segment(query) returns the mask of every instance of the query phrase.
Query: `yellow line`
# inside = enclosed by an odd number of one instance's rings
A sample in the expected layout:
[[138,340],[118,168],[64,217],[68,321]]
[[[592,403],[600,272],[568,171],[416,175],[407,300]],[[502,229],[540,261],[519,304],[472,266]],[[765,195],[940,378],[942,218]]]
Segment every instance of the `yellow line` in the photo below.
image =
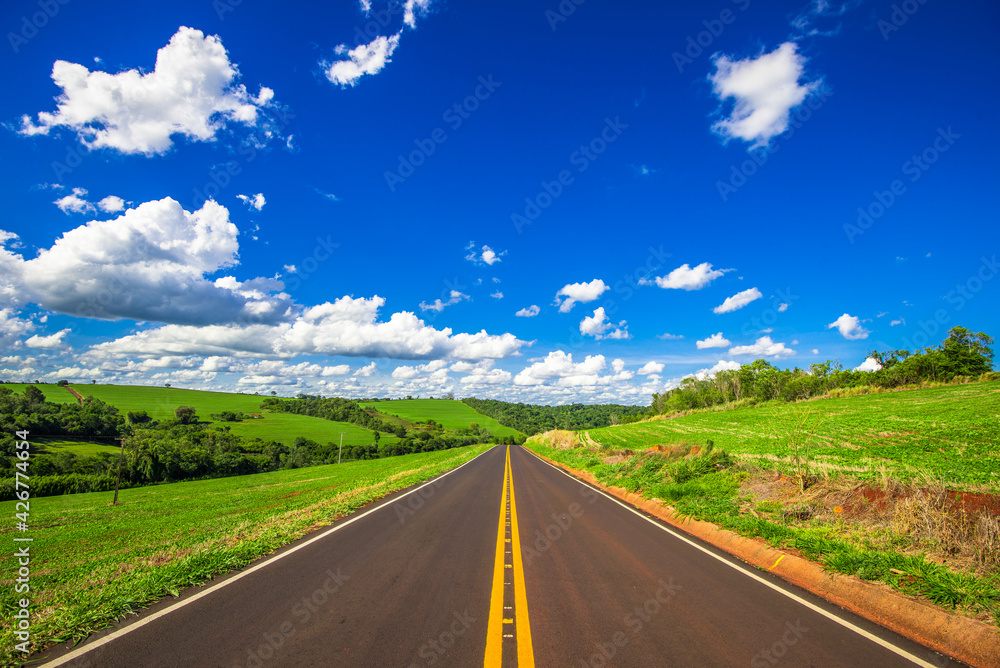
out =
[[777,560],[768,570],[772,570],[784,559],[786,555],[782,554]]
[[505,464],[502,498],[501,499],[493,584],[487,633],[487,639],[484,662],[484,668],[499,668],[502,663],[502,650],[503,640],[502,633],[503,607],[505,571],[504,567],[505,523],[507,496],[508,470]]
[[[503,634],[503,625],[514,623],[516,636],[518,668],[534,668],[534,661],[522,561],[510,462],[510,449],[508,445],[506,453],[494,573],[484,661],[484,668],[498,668],[502,665],[503,651],[503,638],[512,636]],[[505,542],[510,542],[513,556],[514,618],[503,617],[505,569],[512,566],[504,564]],[[508,485],[510,489],[510,513],[511,539],[506,540]]]
[[[523,568],[513,486],[511,481],[510,501],[511,509],[512,545],[514,566],[515,610],[518,664],[518,668],[534,668],[534,660]],[[507,458],[508,477],[510,474],[510,451],[508,445]]]

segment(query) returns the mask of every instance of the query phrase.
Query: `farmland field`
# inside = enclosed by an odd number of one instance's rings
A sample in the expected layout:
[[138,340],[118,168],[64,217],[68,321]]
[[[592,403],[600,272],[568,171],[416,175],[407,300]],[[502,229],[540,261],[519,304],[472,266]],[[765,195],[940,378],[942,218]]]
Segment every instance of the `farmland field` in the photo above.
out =
[[725,411],[696,413],[676,418],[590,430],[585,434],[599,445],[610,448],[646,448],[656,445],[703,445],[711,439],[716,447],[763,464],[786,468],[794,455],[790,443],[795,435],[801,443],[811,431],[809,455],[811,469],[844,472],[863,478],[881,476],[883,470],[901,480],[915,480],[926,474],[955,486],[1000,488],[1000,382],[989,382],[786,404],[775,404]]
[[[287,413],[262,413],[260,419],[249,419],[234,423],[213,423],[229,426],[234,434],[250,437],[258,437],[265,440],[272,440],[289,445],[299,436],[324,444],[330,442],[340,444],[340,432],[344,432],[343,445],[368,445],[374,442],[374,432],[351,423],[332,421],[316,417]],[[388,443],[400,440],[395,435],[383,433],[380,437],[380,443]]]
[[118,408],[122,414],[132,411],[146,411],[151,418],[158,420],[174,419],[174,411],[178,406],[185,405],[194,407],[200,419],[207,421],[210,414],[225,411],[252,413],[261,413],[260,405],[264,396],[202,391],[162,387],[111,385],[74,385],[71,387],[84,396],[93,396]]
[[382,413],[399,417],[413,422],[431,419],[449,429],[465,429],[474,422],[499,437],[519,435],[516,430],[502,425],[492,418],[477,412],[467,405],[457,400],[437,399],[412,399],[375,402],[366,402],[361,405],[367,408],[373,408]]
[[[77,400],[66,388],[53,384],[37,384],[36,386],[45,396],[47,401],[58,403],[76,403]],[[26,387],[34,384],[16,383],[0,383],[0,386],[6,387],[19,394],[23,394]]]
[[43,448],[46,454],[55,454],[61,452],[69,452],[78,456],[89,456],[99,454],[107,454],[118,455],[120,446],[81,440],[58,438],[33,438],[32,443]]
[[[111,491],[31,499],[32,574],[33,606],[32,640],[34,649],[57,641],[86,635],[143,604],[240,567],[317,528],[383,496],[460,465],[492,446],[478,445],[442,451],[220,479],[165,484],[122,491],[118,507],[111,507]],[[0,665],[10,665],[21,658],[13,653],[12,615],[15,608],[15,588],[4,585],[0,598],[3,622],[0,637]],[[11,549],[0,557],[0,572],[11,574],[18,569]],[[15,501],[0,502],[0,513],[13,518]],[[10,544],[13,522],[6,522],[0,530],[3,540]]]

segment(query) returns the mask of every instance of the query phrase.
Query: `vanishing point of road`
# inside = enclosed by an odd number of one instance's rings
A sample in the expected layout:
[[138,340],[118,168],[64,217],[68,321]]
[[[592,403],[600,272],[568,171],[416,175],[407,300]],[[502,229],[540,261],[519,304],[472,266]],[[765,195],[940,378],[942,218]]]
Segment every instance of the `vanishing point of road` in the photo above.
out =
[[77,646],[56,646],[44,656],[48,666],[262,668],[272,666],[422,667],[427,666],[680,667],[743,666],[892,667],[957,665],[931,651],[703,544],[567,475],[519,447],[497,446],[438,479],[393,495],[304,538],[251,566],[154,606]]

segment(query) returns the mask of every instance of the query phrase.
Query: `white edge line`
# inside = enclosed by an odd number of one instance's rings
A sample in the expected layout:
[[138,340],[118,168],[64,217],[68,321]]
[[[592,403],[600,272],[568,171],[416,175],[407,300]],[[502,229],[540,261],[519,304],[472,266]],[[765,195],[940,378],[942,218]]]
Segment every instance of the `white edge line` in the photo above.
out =
[[711,551],[672,529],[651,518],[619,499],[590,484],[571,475],[561,468],[546,461],[528,448],[523,448],[538,459],[571,479],[595,491],[666,532],[739,572],[747,576],[868,639],[875,643],[924,668],[939,668],[934,664],[930,663],[836,615],[761,577],[755,573]]
[[[55,668],[86,654],[114,640],[140,628],[176,610],[196,601],[297,551],[383,508],[393,505],[393,503],[383,503],[377,507],[370,509],[335,526],[278,555],[272,557],[251,567],[188,598],[178,602],[130,625],[116,631],[98,640],[42,665],[47,668]],[[417,488],[410,491],[401,498],[411,495],[449,475],[482,456],[491,451],[492,447],[455,468],[435,477]]]

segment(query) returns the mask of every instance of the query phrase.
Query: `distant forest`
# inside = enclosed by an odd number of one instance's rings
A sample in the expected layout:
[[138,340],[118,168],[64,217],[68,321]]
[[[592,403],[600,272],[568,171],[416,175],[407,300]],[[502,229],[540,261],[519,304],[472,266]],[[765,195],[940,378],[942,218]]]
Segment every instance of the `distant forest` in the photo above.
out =
[[649,409],[645,407],[612,404],[596,405],[575,404],[558,406],[546,406],[469,398],[461,400],[478,412],[493,418],[503,425],[516,429],[529,436],[555,429],[575,430],[596,428],[635,421],[649,415]]

